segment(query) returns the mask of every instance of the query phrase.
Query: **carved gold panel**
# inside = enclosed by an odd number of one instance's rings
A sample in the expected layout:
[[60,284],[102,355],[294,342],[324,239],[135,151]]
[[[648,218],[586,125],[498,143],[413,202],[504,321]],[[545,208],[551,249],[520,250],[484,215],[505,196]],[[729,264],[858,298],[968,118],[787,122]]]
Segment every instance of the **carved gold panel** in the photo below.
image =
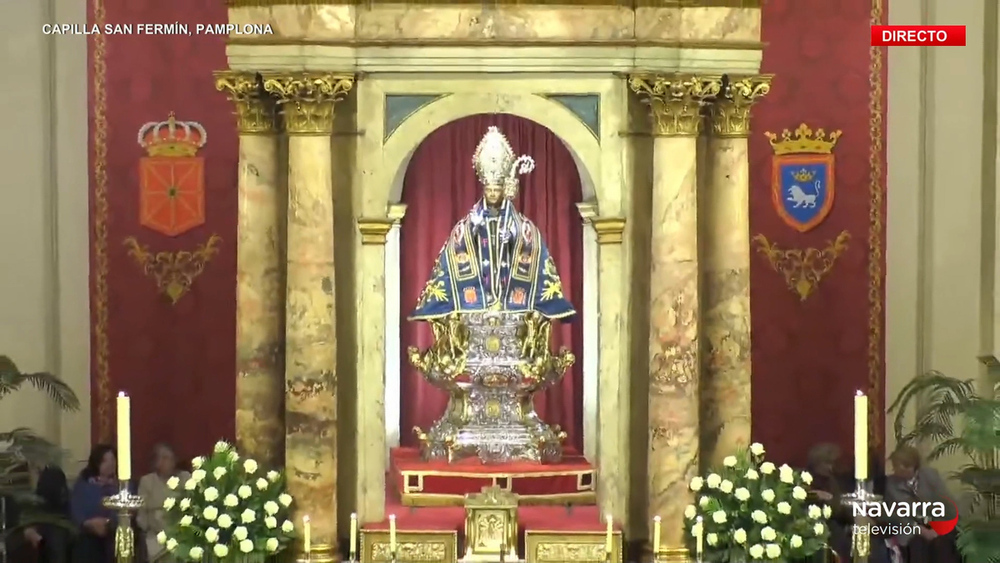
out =
[[516,552],[518,535],[518,523],[517,518],[518,496],[497,486],[483,487],[482,493],[466,495],[465,504],[466,510],[465,533],[465,552],[464,561],[497,562],[508,560],[517,560]]
[[[406,531],[396,529],[396,563],[457,563],[458,559],[457,531]],[[361,563],[392,563],[389,530],[362,530],[360,559]]]
[[623,557],[622,535],[620,531],[613,531],[610,558],[607,552],[607,536],[605,532],[542,531],[528,530],[525,534],[525,563],[605,563],[609,561],[613,563],[622,563]]

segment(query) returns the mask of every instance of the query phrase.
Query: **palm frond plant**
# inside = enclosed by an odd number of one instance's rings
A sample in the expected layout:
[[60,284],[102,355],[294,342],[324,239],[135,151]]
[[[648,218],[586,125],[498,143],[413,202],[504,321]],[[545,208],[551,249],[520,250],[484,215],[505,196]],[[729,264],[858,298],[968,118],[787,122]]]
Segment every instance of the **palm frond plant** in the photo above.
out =
[[[0,430],[0,496],[17,503],[20,509],[20,518],[17,526],[6,530],[10,533],[28,525],[43,523],[63,524],[68,522],[39,510],[41,499],[35,494],[30,471],[62,463],[63,449],[29,428],[19,427],[11,430]],[[80,407],[80,401],[70,387],[55,375],[44,372],[25,373],[7,356],[0,356],[0,399],[4,399],[27,385],[45,393],[52,402],[63,411],[77,411]]]
[[[961,380],[947,376],[937,371],[931,371],[914,379],[903,388],[887,412],[894,415],[894,433],[898,444],[909,446],[928,444],[933,446],[926,459],[932,461],[945,456],[962,455],[968,461],[951,475],[962,484],[966,494],[968,508],[960,516],[958,546],[966,560],[984,563],[1000,563],[1000,401],[996,398],[1000,389],[994,388],[991,397],[979,395],[974,380]],[[911,429],[905,431],[906,419],[911,415],[911,407],[916,411],[916,419]]]

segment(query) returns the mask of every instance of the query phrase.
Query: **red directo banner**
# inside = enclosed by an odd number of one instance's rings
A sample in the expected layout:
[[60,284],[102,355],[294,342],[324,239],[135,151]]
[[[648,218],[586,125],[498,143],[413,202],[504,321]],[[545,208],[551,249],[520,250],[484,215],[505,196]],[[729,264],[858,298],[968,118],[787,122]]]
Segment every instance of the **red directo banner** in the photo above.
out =
[[879,25],[871,27],[871,46],[966,46],[966,25]]

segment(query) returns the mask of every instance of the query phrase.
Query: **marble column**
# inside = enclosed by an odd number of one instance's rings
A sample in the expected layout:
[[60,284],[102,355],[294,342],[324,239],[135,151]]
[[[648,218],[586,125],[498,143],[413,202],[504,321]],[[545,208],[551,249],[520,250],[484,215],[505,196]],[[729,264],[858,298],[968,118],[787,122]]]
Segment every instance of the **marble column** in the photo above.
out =
[[592,223],[597,216],[597,205],[594,201],[577,203],[577,207],[583,223],[582,233],[583,255],[583,297],[582,301],[583,323],[583,432],[584,454],[589,461],[594,462],[598,454],[597,442],[599,422],[598,418],[599,390],[598,379],[600,356],[600,337],[598,327],[599,305],[598,301],[599,269],[599,251],[598,234]]
[[331,140],[335,104],[353,88],[353,78],[310,73],[291,73],[263,77],[264,89],[278,100],[288,137],[288,174],[285,391],[286,443],[285,461],[289,492],[295,499],[295,519],[310,516],[312,548],[309,559],[314,563],[324,563],[340,559],[337,541],[337,459],[338,441],[335,304],[334,223]]
[[627,263],[624,243],[626,224],[625,217],[609,216],[595,216],[589,220],[598,244],[598,300],[601,344],[606,348],[599,356],[597,416],[598,424],[596,439],[597,500],[600,514],[611,516],[616,523],[629,526],[630,476],[630,438],[629,417],[621,415],[630,411],[629,387],[623,381],[624,370],[622,366],[627,364],[628,345],[623,333],[627,331],[624,315],[606,313],[626,311],[627,305],[622,290],[623,276]]
[[[386,276],[388,236],[398,221],[391,217],[357,218],[357,224],[361,245],[355,249],[355,298],[358,311],[363,311],[363,320],[356,325],[358,383],[355,391],[357,404],[356,432],[359,438],[353,456],[357,461],[356,502],[355,509],[361,523],[379,522],[384,519],[386,482],[385,473],[388,463],[386,440],[386,389],[389,384],[388,359],[385,351],[389,347],[387,325],[392,322],[399,323],[399,316],[392,318],[386,316],[389,286]],[[396,294],[398,298],[398,258],[396,259]],[[398,352],[398,329],[396,335],[396,348]],[[398,407],[399,396],[397,391],[396,398]],[[398,389],[398,369],[396,380]]]
[[235,105],[239,138],[239,149],[236,316],[237,379],[236,384],[236,432],[237,444],[242,453],[270,467],[281,467],[284,463],[284,295],[285,291],[284,256],[285,194],[279,177],[279,149],[278,126],[273,99],[264,92],[256,74],[225,71],[216,74],[216,88],[227,95]]
[[648,448],[648,519],[658,516],[663,520],[661,547],[664,560],[688,560],[683,534],[683,509],[695,499],[687,484],[699,470],[699,286],[697,148],[702,122],[701,110],[705,102],[720,92],[721,78],[680,75],[650,77],[631,77],[630,87],[650,109],[654,139],[651,218]]
[[750,112],[754,103],[769,92],[771,75],[732,77],[724,86],[722,93],[709,108],[711,127],[709,131],[707,162],[710,170],[707,184],[701,198],[702,276],[702,397],[701,450],[707,464],[720,464],[724,457],[749,444],[751,428],[751,394],[750,265],[748,136],[750,132]]
[[385,376],[384,393],[386,440],[386,461],[388,462],[390,449],[400,445],[401,371],[401,356],[400,249],[401,224],[406,212],[406,204],[396,203],[389,206],[387,216],[393,223],[386,237],[384,266],[385,286]]

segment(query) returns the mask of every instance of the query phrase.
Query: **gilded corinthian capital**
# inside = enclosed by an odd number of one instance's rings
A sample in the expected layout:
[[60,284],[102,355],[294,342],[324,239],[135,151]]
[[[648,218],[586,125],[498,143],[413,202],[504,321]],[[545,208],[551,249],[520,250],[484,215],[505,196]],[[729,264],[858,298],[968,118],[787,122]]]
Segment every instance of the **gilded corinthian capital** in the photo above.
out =
[[265,91],[275,97],[281,109],[286,129],[291,135],[328,135],[332,133],[333,125],[334,109],[337,102],[345,98],[354,85],[354,76],[334,75],[324,73],[298,72],[296,73],[267,74],[263,75],[263,87]]
[[654,134],[661,136],[688,137],[697,136],[700,132],[702,120],[701,110],[704,105],[719,94],[722,86],[722,77],[717,77],[690,75],[667,75],[663,76],[634,76],[629,78],[629,86],[650,109]]
[[709,108],[713,135],[717,137],[748,137],[750,132],[750,118],[753,105],[760,99],[769,93],[773,75],[757,75],[753,76],[732,76],[724,86],[722,93]]
[[225,93],[234,104],[236,109],[237,125],[240,134],[274,134],[278,129],[276,110],[274,101],[263,89],[261,81],[255,73],[228,71],[220,71],[215,73],[215,84],[218,91]]

